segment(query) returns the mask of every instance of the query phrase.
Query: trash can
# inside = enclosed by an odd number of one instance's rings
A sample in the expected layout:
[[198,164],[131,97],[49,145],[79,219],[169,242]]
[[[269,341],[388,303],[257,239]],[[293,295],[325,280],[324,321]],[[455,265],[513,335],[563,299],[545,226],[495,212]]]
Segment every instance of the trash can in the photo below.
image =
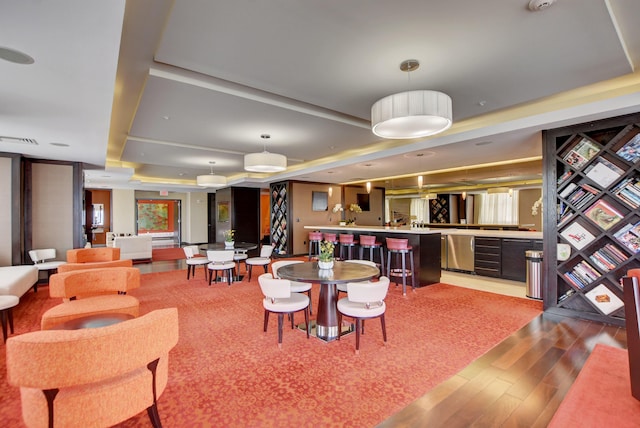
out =
[[542,281],[541,277],[542,273],[542,266],[543,252],[538,250],[528,250],[525,252],[526,266],[526,296],[535,299],[542,299]]

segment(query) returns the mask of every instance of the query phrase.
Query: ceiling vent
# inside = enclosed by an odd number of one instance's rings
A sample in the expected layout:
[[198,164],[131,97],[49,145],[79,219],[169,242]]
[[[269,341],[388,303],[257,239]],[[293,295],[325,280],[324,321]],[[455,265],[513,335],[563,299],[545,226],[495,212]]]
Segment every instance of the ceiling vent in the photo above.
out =
[[21,144],[38,145],[37,141],[35,139],[23,138],[10,137],[4,136],[0,136],[0,143],[6,143]]

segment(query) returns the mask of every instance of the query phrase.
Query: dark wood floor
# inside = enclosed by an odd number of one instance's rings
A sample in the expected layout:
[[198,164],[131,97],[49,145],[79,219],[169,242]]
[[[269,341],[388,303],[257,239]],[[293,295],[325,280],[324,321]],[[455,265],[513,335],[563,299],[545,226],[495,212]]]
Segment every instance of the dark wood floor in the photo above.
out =
[[[379,425],[380,428],[395,427],[546,427],[595,345],[599,343],[626,349],[626,332],[623,328],[587,321],[542,314],[451,378],[436,387]],[[142,273],[156,272],[186,268],[183,261],[137,264]]]
[[626,349],[626,332],[623,328],[586,321],[543,314],[538,317],[467,367],[379,425],[383,427],[546,427],[595,345],[599,343]]

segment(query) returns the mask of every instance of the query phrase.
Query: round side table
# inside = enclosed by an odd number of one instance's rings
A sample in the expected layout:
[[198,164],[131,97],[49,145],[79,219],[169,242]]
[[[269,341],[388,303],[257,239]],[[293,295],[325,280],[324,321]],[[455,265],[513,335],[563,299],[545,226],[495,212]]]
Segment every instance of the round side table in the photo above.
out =
[[19,302],[19,298],[17,296],[9,295],[0,295],[0,316],[2,325],[3,339],[6,344],[7,336],[7,319],[10,327],[10,331],[13,335],[14,331],[13,318],[12,308],[16,306]]

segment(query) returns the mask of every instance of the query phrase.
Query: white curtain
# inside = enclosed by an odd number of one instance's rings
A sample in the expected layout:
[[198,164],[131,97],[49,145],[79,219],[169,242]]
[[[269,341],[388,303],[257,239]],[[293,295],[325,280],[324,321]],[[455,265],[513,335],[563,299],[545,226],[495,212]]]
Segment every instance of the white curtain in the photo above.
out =
[[510,193],[490,194],[479,194],[475,196],[480,198],[480,210],[478,220],[478,224],[519,224],[518,211],[518,201],[519,195],[518,191],[512,189]]
[[391,221],[391,216],[389,199],[387,197],[385,200],[385,223],[390,223]]
[[429,223],[429,202],[427,199],[417,198],[411,198],[410,210],[411,222],[425,223]]

